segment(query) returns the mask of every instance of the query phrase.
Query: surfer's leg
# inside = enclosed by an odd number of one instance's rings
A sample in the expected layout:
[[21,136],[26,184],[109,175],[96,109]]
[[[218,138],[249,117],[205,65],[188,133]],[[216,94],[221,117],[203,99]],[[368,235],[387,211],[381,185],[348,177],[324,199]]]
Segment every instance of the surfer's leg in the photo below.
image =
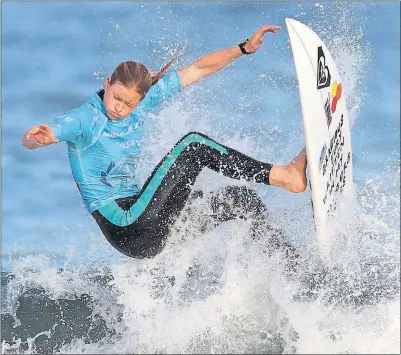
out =
[[218,143],[205,135],[196,132],[192,132],[185,136],[177,145],[173,150],[180,146],[186,147],[191,153],[192,158],[188,165],[191,166],[193,161],[198,162],[198,165],[202,165],[233,179],[242,179],[252,182],[265,184],[283,188],[292,192],[303,192],[306,188],[306,177],[305,173],[306,165],[306,150],[304,149],[287,165],[280,166],[262,162],[248,156],[231,148]]
[[114,201],[92,213],[103,233],[111,244],[122,253],[133,258],[150,258],[160,253],[164,246],[171,225],[184,207],[192,190],[192,186],[205,165],[198,159],[194,159],[193,153],[189,147],[180,145],[182,139],[164,158],[156,167],[145,183],[139,195],[125,198]]
[[222,188],[215,192],[212,192],[208,198],[211,210],[211,217],[214,222],[212,226],[217,226],[223,222],[237,218],[242,219],[251,219],[257,221],[264,219],[267,215],[267,211],[266,207],[256,191],[244,186],[228,186],[223,188]]
[[243,186],[230,185],[221,188],[205,196],[202,191],[197,190],[192,192],[189,198],[182,216],[183,220],[192,220],[191,224],[191,233],[203,233],[208,231],[227,221],[234,219],[250,219],[255,221],[260,220],[263,216],[267,214],[266,208],[259,196],[253,189]]
[[207,167],[235,179],[242,179],[259,183],[269,184],[269,175],[272,165],[258,161],[228,147],[221,145],[204,135],[197,133],[190,133],[183,137],[158,165],[146,182],[139,196],[131,198],[124,207],[119,205],[125,201],[114,201],[94,212],[93,215],[105,235],[112,245],[125,254],[135,258],[153,257],[162,250],[171,225],[184,207],[191,192],[193,184],[203,168]]
[[211,221],[205,230],[215,227],[226,221],[238,218],[243,219],[248,219],[252,221],[250,229],[251,237],[255,240],[260,240],[265,247],[264,251],[270,255],[276,251],[280,251],[285,254],[287,261],[297,259],[298,255],[297,251],[289,242],[283,230],[272,226],[272,222],[265,205],[255,190],[249,188],[244,186],[227,186],[214,193],[209,197],[212,211],[211,217]]
[[[244,219],[249,221],[249,237],[253,239],[258,245],[259,252],[266,254],[269,257],[277,253],[282,257],[281,262],[287,271],[296,273],[300,262],[300,252],[292,244],[288,236],[283,229],[275,225],[263,202],[256,191],[251,188],[244,186],[226,186],[210,193],[210,195],[203,197],[202,195],[194,198],[191,202],[186,205],[186,214],[194,217],[194,222],[190,227],[190,233],[204,233],[209,231],[227,221],[237,219]],[[195,216],[201,213],[205,214],[200,218]]]

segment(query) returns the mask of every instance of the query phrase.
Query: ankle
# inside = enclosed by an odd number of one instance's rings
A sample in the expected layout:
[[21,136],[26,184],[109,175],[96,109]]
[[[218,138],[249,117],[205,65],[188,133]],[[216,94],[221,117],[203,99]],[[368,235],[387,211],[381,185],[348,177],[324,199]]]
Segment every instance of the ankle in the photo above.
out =
[[295,164],[292,163],[287,166],[288,176],[288,190],[295,193],[300,193],[305,191],[307,186],[307,182],[306,177],[304,170],[298,168],[300,167]]
[[305,191],[307,186],[306,176],[304,175],[297,175],[299,176],[294,177],[290,185],[289,191],[293,192],[294,193],[301,193]]

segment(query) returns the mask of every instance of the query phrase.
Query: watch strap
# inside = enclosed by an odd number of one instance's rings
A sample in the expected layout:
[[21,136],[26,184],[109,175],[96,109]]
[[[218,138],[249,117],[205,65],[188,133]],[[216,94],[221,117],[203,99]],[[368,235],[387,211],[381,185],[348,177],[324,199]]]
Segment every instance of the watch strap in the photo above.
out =
[[252,54],[254,52],[247,52],[245,49],[245,47],[246,43],[250,40],[248,39],[249,38],[245,39],[238,43],[238,45],[242,53],[248,55]]

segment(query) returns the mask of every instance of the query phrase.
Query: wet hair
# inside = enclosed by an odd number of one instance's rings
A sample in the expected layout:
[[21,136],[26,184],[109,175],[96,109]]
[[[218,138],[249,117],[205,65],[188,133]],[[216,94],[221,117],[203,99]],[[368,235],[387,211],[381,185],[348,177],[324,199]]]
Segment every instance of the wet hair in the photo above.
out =
[[127,87],[134,88],[141,94],[144,95],[147,93],[151,86],[158,82],[166,73],[168,69],[175,59],[176,56],[173,56],[168,63],[161,68],[159,72],[155,73],[150,72],[146,67],[146,66],[138,62],[132,61],[126,61],[119,64],[114,71],[111,76],[110,85],[114,84],[115,82],[119,82]]

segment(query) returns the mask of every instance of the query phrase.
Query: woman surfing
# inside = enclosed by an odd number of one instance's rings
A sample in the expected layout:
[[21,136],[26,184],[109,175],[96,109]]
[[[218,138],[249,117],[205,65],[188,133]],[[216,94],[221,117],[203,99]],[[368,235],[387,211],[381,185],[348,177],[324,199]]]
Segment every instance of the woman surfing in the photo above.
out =
[[306,190],[306,156],[304,148],[288,165],[281,166],[259,161],[220,143],[201,133],[191,132],[181,138],[156,167],[143,186],[139,186],[135,177],[135,170],[143,139],[143,125],[147,113],[164,100],[173,96],[185,88],[222,69],[240,56],[252,54],[259,49],[266,33],[276,33],[280,26],[264,26],[255,31],[251,38],[240,42],[238,45],[207,54],[185,67],[176,70],[171,67],[174,57],[157,73],[150,72],[143,64],[133,61],[120,63],[105,81],[103,89],[95,93],[83,104],[70,110],[50,123],[34,126],[23,136],[23,145],[31,150],[65,141],[67,145],[72,172],[87,210],[94,218],[108,241],[123,254],[135,258],[152,258],[163,250],[169,231],[187,202],[197,178],[203,168],[207,167],[230,178],[279,187],[295,193]]

